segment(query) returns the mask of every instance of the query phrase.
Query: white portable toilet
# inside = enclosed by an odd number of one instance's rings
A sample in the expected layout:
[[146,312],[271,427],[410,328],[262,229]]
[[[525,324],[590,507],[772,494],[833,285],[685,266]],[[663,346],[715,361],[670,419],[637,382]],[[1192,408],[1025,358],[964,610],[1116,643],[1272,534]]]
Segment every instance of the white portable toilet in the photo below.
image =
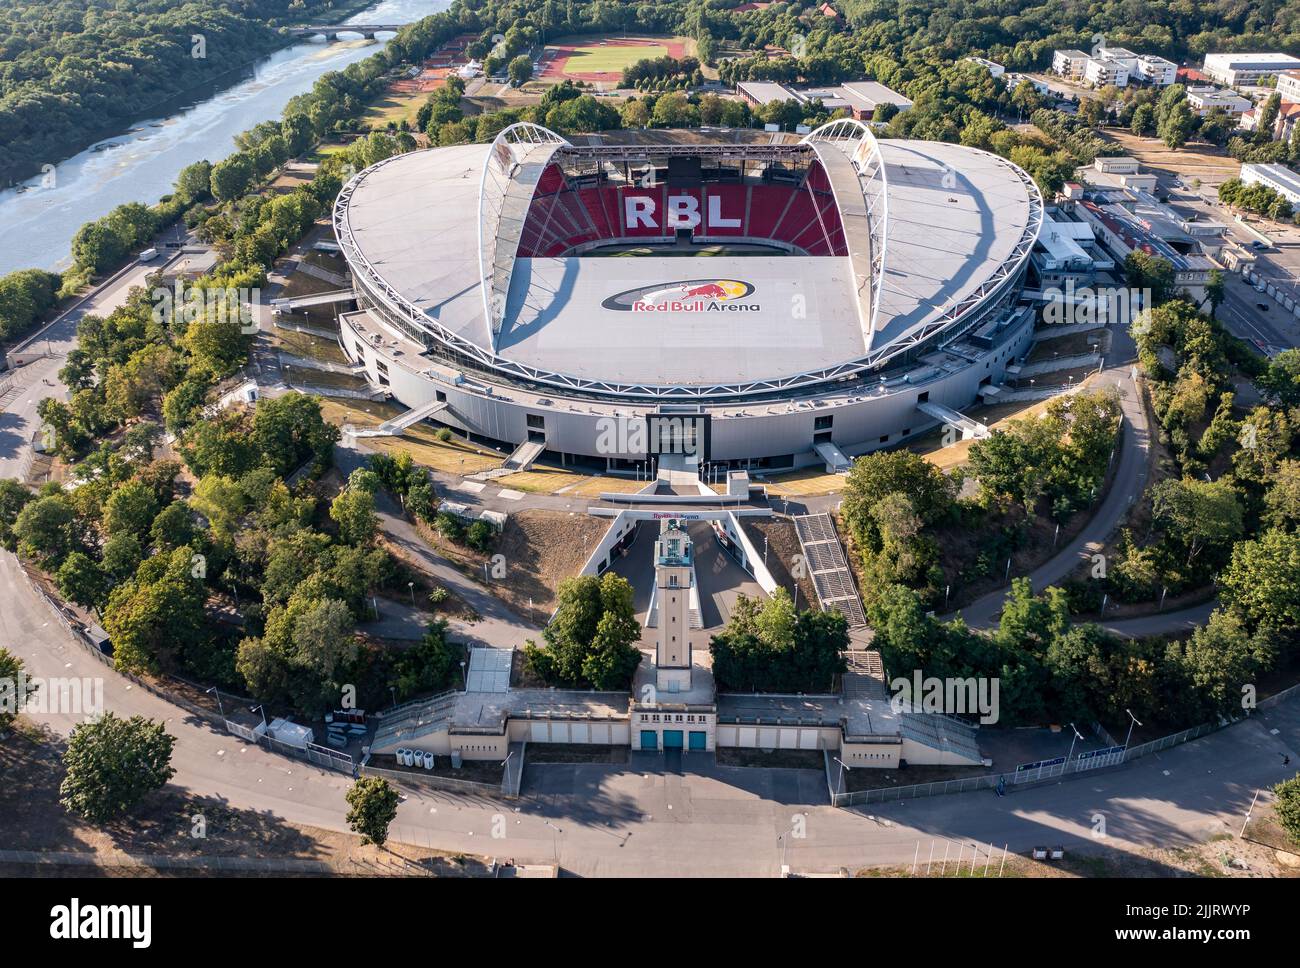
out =
[[411,766],[411,751],[404,748],[399,748],[396,752],[396,756],[399,764],[406,766]]
[[425,751],[423,755],[423,765],[426,770],[430,771],[434,768],[435,760],[434,753]]

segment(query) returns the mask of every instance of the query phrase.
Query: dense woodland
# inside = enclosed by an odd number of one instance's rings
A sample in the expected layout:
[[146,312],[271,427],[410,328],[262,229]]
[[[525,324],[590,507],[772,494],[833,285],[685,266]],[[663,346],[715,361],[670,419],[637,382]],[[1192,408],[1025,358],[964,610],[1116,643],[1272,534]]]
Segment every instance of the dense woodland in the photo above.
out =
[[286,43],[277,26],[356,7],[337,0],[190,0],[180,3],[155,0],[10,0],[0,6],[0,184],[31,174],[88,146],[92,141],[148,117],[173,97],[208,87],[224,88],[238,79],[237,70]]

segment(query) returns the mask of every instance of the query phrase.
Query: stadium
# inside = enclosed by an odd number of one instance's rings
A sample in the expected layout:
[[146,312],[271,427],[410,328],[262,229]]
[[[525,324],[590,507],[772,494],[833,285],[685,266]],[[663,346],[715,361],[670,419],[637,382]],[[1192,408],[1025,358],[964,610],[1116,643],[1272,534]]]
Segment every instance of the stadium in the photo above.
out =
[[1042,196],[1022,169],[990,153],[949,143],[876,139],[862,122],[839,119],[798,139],[763,133],[763,141],[686,143],[577,144],[532,123],[513,124],[491,143],[429,149],[391,157],[355,175],[342,189],[333,212],[335,235],[352,273],[358,309],[340,315],[340,344],[371,382],[411,409],[411,421],[431,417],[491,445],[512,449],[515,469],[541,457],[619,472],[672,452],[715,465],[771,470],[819,464],[842,470],[850,456],[893,444],[947,421],[961,422],[961,409],[995,394],[1006,369],[1028,347],[1035,314],[1018,303],[1024,272],[1042,220]]

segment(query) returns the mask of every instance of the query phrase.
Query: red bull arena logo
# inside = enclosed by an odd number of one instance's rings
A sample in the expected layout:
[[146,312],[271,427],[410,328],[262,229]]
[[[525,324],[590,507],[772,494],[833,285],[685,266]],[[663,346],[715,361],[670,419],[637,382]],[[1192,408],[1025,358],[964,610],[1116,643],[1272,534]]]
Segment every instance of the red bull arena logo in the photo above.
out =
[[659,312],[687,313],[698,312],[757,311],[761,308],[758,303],[745,301],[754,291],[754,286],[747,282],[725,279],[705,279],[671,283],[653,284],[622,292],[609,297],[601,303],[604,308],[617,311],[654,313]]

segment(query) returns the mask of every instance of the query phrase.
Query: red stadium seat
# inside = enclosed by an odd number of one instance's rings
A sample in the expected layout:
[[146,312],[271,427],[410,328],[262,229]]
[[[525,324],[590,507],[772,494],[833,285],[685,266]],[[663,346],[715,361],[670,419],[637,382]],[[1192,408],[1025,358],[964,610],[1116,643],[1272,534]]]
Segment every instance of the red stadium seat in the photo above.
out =
[[[518,252],[521,257],[560,257],[579,245],[609,239],[671,237],[677,227],[670,222],[669,197],[687,196],[695,199],[694,209],[687,203],[682,210],[698,213],[694,235],[780,241],[812,255],[847,255],[847,249],[843,228],[826,173],[818,163],[813,165],[800,186],[776,183],[756,185],[710,184],[697,188],[606,186],[574,190],[558,167],[550,164],[541,176],[522,230]],[[629,226],[629,216],[644,213]],[[631,199],[649,199],[635,204]]]

